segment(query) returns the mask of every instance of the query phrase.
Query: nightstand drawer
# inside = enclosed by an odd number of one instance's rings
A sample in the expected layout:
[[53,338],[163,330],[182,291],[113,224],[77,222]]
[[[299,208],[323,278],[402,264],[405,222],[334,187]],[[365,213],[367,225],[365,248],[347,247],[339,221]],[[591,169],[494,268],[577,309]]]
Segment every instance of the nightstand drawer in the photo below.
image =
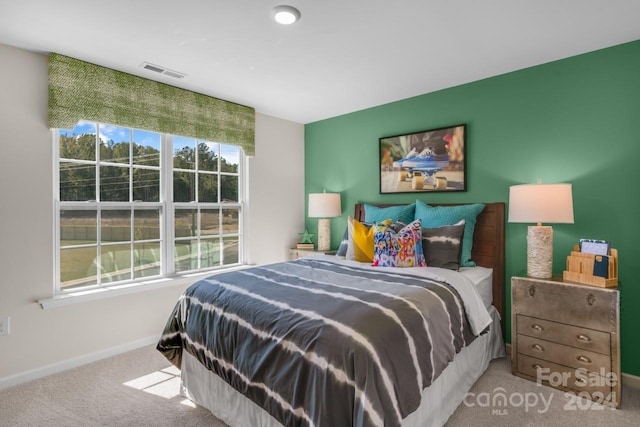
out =
[[517,315],[517,333],[550,341],[607,355],[611,355],[611,334],[609,333],[545,320],[522,315]]
[[290,255],[290,259],[293,260],[304,257],[311,256],[334,255],[335,255],[336,251],[320,251],[308,249],[301,249],[293,248],[289,251]]
[[579,368],[584,368],[589,371],[599,373],[602,371],[608,373],[611,371],[611,359],[609,356],[548,341],[523,335],[518,335],[517,340],[517,353],[553,362],[576,369]]
[[618,298],[617,292],[593,287],[580,286],[558,282],[553,283],[534,280],[527,280],[525,285],[512,288],[512,297],[515,313],[554,321],[566,324],[578,325],[591,329],[616,333],[617,319],[612,316],[617,312]]
[[601,376],[593,374],[587,374],[581,371],[544,360],[532,357],[521,355],[518,359],[518,374],[537,382],[539,374],[540,383],[567,391],[570,390],[579,395],[584,392],[589,393],[594,402],[601,403],[616,407],[619,402],[619,396],[616,396],[616,389],[615,385],[611,380]]

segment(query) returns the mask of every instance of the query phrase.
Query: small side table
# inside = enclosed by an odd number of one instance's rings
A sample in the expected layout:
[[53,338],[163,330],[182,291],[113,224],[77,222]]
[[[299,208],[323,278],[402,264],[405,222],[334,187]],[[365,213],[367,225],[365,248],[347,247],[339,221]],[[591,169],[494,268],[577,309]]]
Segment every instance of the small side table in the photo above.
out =
[[335,255],[337,251],[318,251],[314,249],[303,249],[291,248],[289,252],[290,259],[293,260],[303,257],[311,256],[330,255]]
[[621,387],[619,324],[619,291],[615,288],[603,288],[567,282],[556,279],[537,279],[526,277],[513,277],[511,281],[512,325],[512,373],[517,376],[542,383],[581,396],[590,397],[592,401],[619,408]]

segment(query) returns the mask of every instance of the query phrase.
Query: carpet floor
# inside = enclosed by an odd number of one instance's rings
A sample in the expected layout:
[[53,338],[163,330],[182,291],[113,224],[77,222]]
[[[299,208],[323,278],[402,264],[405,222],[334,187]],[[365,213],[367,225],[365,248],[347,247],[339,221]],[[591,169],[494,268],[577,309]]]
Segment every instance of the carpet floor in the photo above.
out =
[[[195,405],[179,395],[179,373],[153,346],[149,346],[0,391],[0,427],[38,426],[42,427],[133,426],[201,426],[222,427],[226,426],[208,411]],[[466,399],[447,422],[446,427],[471,426],[560,426],[565,427],[636,426],[640,426],[640,390],[623,386],[622,409],[615,410],[567,395],[562,392],[511,376],[509,359],[503,358],[492,362],[488,370],[474,386]],[[505,406],[495,399],[501,395],[506,396]]]

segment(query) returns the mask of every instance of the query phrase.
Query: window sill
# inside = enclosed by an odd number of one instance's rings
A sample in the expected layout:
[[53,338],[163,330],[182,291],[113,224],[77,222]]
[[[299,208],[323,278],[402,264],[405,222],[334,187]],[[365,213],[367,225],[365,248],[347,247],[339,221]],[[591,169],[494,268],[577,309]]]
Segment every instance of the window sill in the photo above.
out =
[[161,278],[143,282],[129,283],[88,290],[75,290],[63,291],[49,298],[44,298],[37,300],[38,304],[44,309],[50,309],[85,302],[104,299],[128,294],[161,289],[167,287],[189,285],[199,278],[247,268],[252,265],[241,265],[223,269],[175,276],[167,278]]

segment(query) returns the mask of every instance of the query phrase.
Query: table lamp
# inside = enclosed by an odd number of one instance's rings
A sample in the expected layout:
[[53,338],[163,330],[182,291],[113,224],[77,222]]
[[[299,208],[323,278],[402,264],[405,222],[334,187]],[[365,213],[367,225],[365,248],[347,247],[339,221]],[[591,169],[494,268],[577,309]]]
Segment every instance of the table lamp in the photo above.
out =
[[553,238],[553,231],[551,226],[543,226],[542,223],[574,223],[572,192],[572,184],[524,184],[510,186],[509,199],[508,222],[513,223],[537,223],[537,226],[528,226],[527,243],[527,276],[537,278],[552,278]]
[[341,207],[340,194],[334,193],[328,193],[309,193],[308,216],[314,218],[319,218],[318,223],[318,251],[326,251],[330,250],[330,222],[329,218],[341,216]]

